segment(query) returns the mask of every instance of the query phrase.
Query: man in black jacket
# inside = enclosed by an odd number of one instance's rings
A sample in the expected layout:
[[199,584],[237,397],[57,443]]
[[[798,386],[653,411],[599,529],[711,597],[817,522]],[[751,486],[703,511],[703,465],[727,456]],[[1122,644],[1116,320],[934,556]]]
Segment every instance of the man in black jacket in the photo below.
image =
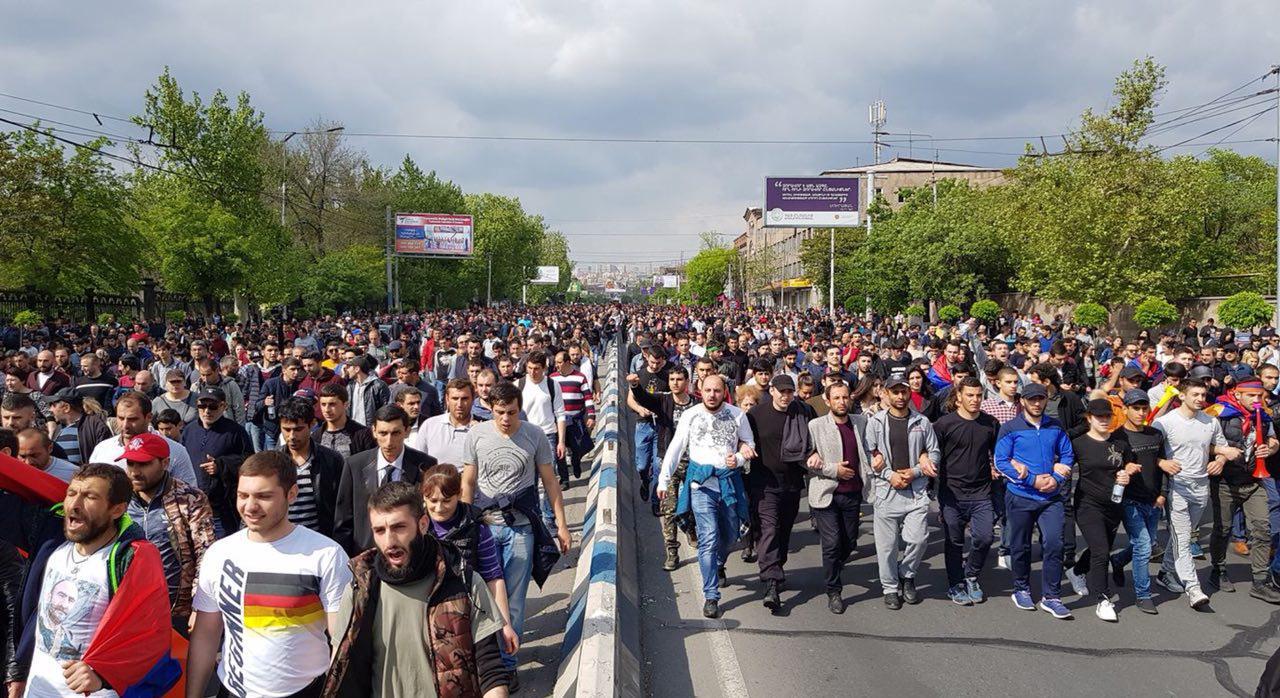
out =
[[97,444],[112,437],[112,432],[102,417],[85,413],[82,408],[83,397],[73,388],[64,388],[48,398],[50,410],[60,427],[54,440],[67,454],[66,459],[77,466],[88,462],[88,456]]
[[226,397],[221,388],[208,388],[196,395],[197,418],[184,427],[181,442],[191,459],[196,475],[196,485],[207,495],[215,516],[215,532],[219,539],[239,530],[240,522],[236,509],[236,486],[239,476],[239,469],[244,459],[253,453],[252,441],[244,428],[226,416]]
[[[649,393],[642,388],[639,376],[633,373],[627,376],[631,395],[635,402],[651,412],[658,429],[658,454],[665,454],[680,418],[687,409],[700,403],[689,393],[689,373],[681,366],[673,365],[668,369],[667,378],[670,392]],[[691,545],[696,548],[696,539],[690,516],[687,526],[682,526],[674,513],[688,463],[687,457],[682,457],[669,482],[665,497],[660,502],[658,497],[651,498],[654,508],[662,517],[662,529],[666,552],[663,570],[670,571],[675,570],[679,563],[677,530],[683,527],[690,536]]]
[[398,406],[386,405],[375,413],[373,421],[373,436],[379,447],[349,456],[345,461],[340,478],[335,507],[334,538],[352,557],[374,545],[368,519],[365,515],[370,496],[382,485],[389,481],[419,483],[422,471],[437,464],[434,457],[404,446],[410,421],[406,412]]
[[290,398],[279,407],[278,416],[281,449],[291,457],[297,469],[298,496],[289,507],[288,517],[292,523],[305,526],[330,538],[334,538],[335,504],[343,467],[343,455],[312,441],[311,433],[315,420],[314,409],[309,401],[301,398]]

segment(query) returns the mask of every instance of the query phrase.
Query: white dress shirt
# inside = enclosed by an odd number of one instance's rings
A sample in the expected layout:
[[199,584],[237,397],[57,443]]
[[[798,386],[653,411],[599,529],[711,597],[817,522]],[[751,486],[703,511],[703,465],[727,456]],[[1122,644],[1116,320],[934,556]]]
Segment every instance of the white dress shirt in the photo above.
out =
[[463,465],[464,448],[468,434],[476,421],[472,420],[463,425],[454,424],[449,413],[429,417],[414,435],[406,441],[406,446],[428,454],[435,458],[438,463],[454,465],[461,472]]

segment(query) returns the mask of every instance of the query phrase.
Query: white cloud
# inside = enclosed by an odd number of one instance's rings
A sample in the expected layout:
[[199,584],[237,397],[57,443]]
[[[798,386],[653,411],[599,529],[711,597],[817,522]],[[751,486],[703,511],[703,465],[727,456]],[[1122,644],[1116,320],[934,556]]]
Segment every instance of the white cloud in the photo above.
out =
[[[143,91],[168,64],[186,89],[248,91],[273,128],[298,128],[317,116],[343,121],[350,131],[503,135],[774,139],[867,138],[866,104],[879,97],[888,102],[891,132],[925,132],[939,137],[1050,134],[1069,129],[1084,106],[1105,106],[1115,74],[1148,53],[1169,67],[1168,108],[1197,104],[1266,71],[1280,42],[1280,8],[1274,1],[1079,3],[939,0],[905,3],[791,1],[695,2],[604,0],[480,0],[466,3],[228,2],[55,4],[0,0],[0,91],[113,113],[135,113]],[[406,153],[471,191],[490,190],[519,195],[526,207],[553,220],[617,220],[562,224],[576,253],[652,259],[655,250],[696,249],[698,231],[713,227],[731,235],[741,230],[741,209],[757,200],[764,174],[810,172],[869,161],[869,146],[697,145],[550,143],[351,139],[377,162],[394,166]],[[959,150],[1017,152],[1016,140],[949,144]],[[1001,165],[1008,156],[947,151],[941,158]],[[0,99],[0,108],[22,111],[58,118],[56,111]],[[1271,136],[1274,127],[1261,121],[1237,138]],[[573,236],[585,232],[646,233],[644,237]],[[1240,147],[1270,156],[1270,146]]]

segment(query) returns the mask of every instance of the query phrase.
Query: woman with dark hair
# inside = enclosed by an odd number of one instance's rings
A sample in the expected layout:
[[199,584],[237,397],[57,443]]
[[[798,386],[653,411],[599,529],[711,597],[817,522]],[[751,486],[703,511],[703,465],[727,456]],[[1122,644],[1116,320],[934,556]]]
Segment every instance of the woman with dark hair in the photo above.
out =
[[850,397],[851,413],[869,416],[878,412],[883,408],[881,404],[881,392],[882,382],[880,378],[873,376],[866,376],[857,383]]
[[518,651],[519,640],[510,622],[510,612],[501,558],[488,526],[481,521],[481,512],[472,505],[460,501],[461,475],[455,465],[442,463],[423,471],[421,485],[425,509],[430,520],[429,533],[444,544],[451,554],[448,558],[465,580],[467,574],[474,571],[483,579],[503,616],[504,624],[502,631],[503,649],[512,656]]

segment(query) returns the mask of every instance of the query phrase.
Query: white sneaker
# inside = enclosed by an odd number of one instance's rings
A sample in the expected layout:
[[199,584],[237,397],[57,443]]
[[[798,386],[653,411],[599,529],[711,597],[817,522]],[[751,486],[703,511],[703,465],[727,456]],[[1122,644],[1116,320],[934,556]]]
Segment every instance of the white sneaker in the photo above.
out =
[[999,555],[997,561],[997,569],[1001,569],[1006,570],[1011,569],[1011,561],[1009,555]]
[[1104,598],[1099,601],[1094,614],[1100,619],[1109,622],[1118,622],[1118,617],[1114,605],[1109,599]]
[[1210,599],[1207,595],[1203,593],[1199,586],[1188,588],[1187,593],[1190,607],[1194,609],[1198,609],[1208,603]]
[[1068,579],[1073,589],[1074,593],[1080,596],[1084,596],[1088,595],[1088,591],[1086,578],[1082,575],[1076,574],[1072,568],[1065,568],[1064,572]]

